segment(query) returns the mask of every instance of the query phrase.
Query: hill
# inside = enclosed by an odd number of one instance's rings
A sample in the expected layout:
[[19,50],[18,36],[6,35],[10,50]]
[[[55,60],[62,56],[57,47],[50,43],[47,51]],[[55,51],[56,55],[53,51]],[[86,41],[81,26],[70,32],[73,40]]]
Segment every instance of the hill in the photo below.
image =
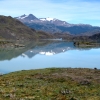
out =
[[36,32],[31,29],[28,27],[24,25],[24,24],[17,20],[9,16],[8,17],[4,16],[0,16],[0,37],[6,39],[22,40],[27,40],[36,39]]
[[89,37],[90,39],[95,40],[99,40],[100,42],[100,33],[96,33],[98,34],[95,34]]

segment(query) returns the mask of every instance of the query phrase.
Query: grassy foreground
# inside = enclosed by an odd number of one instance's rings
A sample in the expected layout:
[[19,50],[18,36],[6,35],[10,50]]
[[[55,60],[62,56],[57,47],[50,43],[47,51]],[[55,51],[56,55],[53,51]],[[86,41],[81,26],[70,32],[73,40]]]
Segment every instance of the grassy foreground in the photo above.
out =
[[69,68],[51,68],[49,69],[44,69],[23,71],[15,72],[0,76],[0,100],[100,100],[100,70],[94,69],[85,69],[77,68],[73,69]]

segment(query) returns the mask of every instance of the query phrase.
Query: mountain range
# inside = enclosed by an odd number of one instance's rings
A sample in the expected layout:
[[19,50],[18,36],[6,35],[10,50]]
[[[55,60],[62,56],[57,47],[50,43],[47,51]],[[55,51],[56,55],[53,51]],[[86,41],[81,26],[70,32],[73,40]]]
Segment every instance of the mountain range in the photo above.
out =
[[100,33],[100,27],[94,26],[87,24],[71,24],[65,21],[60,20],[55,18],[49,18],[51,17],[45,18],[38,18],[33,15],[34,14],[25,15],[25,14],[23,15],[18,17],[14,17],[23,23],[27,26],[34,29],[38,30],[42,30],[42,31],[54,34],[57,33],[67,34],[76,35],[83,35],[90,36],[94,34]]
[[[19,17],[13,18],[10,16],[0,16],[0,41],[3,40],[33,40],[44,39],[61,38],[65,40],[100,40],[100,27],[95,27],[90,25],[78,24],[74,25],[76,24],[70,24],[64,21],[59,20],[54,18],[37,18],[33,15],[32,14],[28,15],[24,15]],[[34,26],[36,27],[33,27]]]

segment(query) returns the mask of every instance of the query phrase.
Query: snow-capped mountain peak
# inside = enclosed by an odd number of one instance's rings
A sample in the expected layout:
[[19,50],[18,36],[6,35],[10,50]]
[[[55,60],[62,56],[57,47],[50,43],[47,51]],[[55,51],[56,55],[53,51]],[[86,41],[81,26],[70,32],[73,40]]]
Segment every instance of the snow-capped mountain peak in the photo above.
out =
[[18,17],[17,19],[23,19],[29,16],[27,15],[24,14],[24,15]]
[[25,14],[23,15],[15,18],[21,21],[22,22],[29,22],[38,21],[39,19],[32,14],[26,15]]
[[20,19],[26,19],[26,18],[31,20],[34,19],[39,19],[35,17],[35,16],[31,14],[27,15],[23,14],[25,15],[23,15],[15,18]]

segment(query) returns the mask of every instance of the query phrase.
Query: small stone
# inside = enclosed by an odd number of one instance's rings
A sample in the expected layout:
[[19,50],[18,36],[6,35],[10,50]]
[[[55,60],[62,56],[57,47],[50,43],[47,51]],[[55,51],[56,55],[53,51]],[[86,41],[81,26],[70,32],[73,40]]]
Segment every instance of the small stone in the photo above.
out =
[[71,91],[67,89],[63,90],[61,90],[60,93],[64,95],[72,93],[71,92]]

